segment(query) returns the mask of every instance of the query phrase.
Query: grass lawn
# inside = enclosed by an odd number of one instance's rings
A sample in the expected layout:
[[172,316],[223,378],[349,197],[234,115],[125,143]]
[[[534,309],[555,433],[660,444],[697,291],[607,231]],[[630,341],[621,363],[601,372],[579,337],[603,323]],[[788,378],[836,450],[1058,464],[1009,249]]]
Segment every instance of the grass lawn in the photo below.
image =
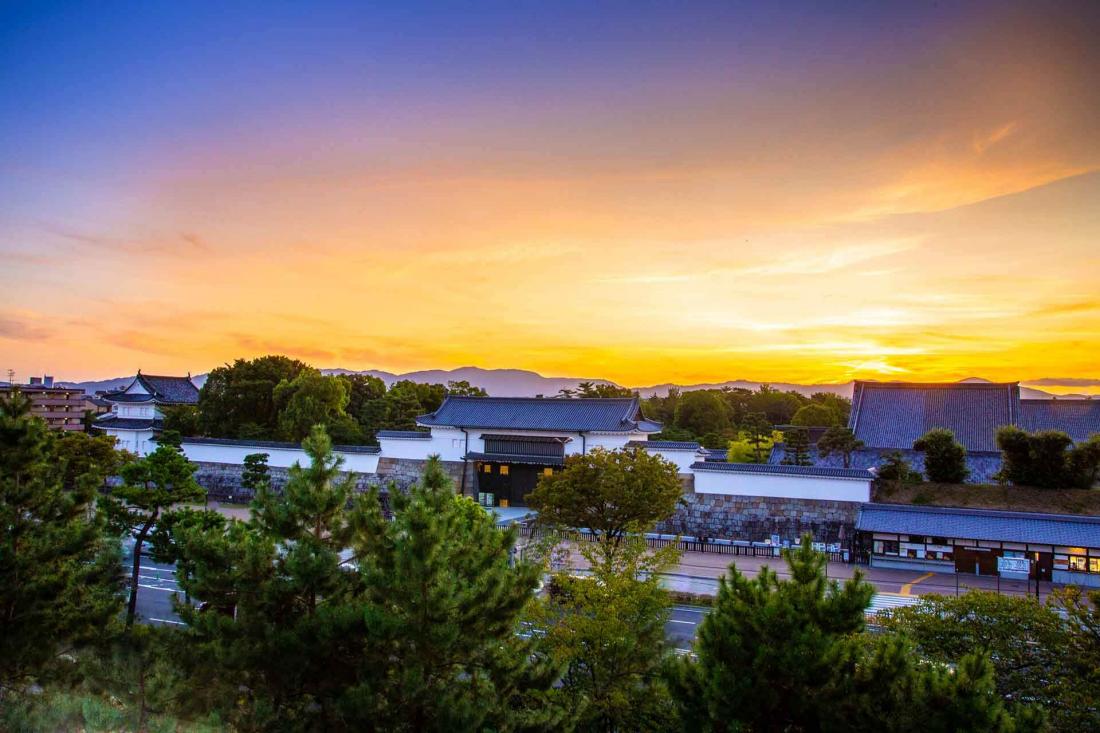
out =
[[903,484],[894,482],[875,486],[874,501],[885,503],[1051,513],[1100,515],[1100,489],[1041,489],[1026,487],[968,484],[937,484],[933,483]]

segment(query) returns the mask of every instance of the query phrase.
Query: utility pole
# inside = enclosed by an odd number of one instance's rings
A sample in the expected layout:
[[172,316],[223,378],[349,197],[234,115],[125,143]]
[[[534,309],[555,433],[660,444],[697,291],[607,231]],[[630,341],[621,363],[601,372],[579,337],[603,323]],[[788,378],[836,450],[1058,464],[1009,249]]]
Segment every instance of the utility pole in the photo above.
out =
[[7,371],[8,381],[9,386],[14,386],[15,371],[9,368]]

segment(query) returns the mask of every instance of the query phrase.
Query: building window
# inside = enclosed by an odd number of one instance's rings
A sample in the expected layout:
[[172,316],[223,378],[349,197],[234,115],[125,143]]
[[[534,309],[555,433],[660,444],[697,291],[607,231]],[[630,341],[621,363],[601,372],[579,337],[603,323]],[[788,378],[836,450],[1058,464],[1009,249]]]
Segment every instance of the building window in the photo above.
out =
[[1087,558],[1079,555],[1071,555],[1068,557],[1069,563],[1068,561],[1069,571],[1087,572]]
[[492,465],[490,464],[483,464],[482,469],[483,472],[487,474],[492,473]]
[[895,540],[874,540],[874,553],[884,555],[899,555],[899,542]]
[[500,475],[505,476],[509,475],[509,466],[507,465],[501,465],[500,468]]
[[553,473],[553,469],[549,467],[545,467],[542,472],[543,477],[544,476],[551,476]]

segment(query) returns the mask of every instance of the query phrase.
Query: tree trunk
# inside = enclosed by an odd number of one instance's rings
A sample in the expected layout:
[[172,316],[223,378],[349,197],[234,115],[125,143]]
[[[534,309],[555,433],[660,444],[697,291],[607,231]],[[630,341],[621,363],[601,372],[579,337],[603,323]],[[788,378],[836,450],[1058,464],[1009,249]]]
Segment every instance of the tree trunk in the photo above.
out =
[[131,582],[131,587],[127,611],[126,624],[126,629],[132,628],[136,615],[136,609],[138,593],[138,581],[140,572],[141,554],[141,549],[151,527],[157,517],[158,511],[154,511],[141,529],[135,540],[133,555]]

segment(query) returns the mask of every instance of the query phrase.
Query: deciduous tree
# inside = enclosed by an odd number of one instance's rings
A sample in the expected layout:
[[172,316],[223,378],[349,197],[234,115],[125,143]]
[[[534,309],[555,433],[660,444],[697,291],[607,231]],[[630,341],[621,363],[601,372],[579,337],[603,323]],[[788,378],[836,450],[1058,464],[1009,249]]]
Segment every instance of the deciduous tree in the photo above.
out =
[[800,407],[793,415],[791,421],[791,425],[807,427],[824,426],[836,426],[839,422],[839,416],[832,409],[820,404],[811,403]]
[[610,451],[597,448],[580,455],[566,457],[564,470],[541,478],[537,487],[527,496],[528,504],[539,511],[539,522],[552,526],[589,529],[596,535],[606,559],[612,561],[627,533],[646,531],[656,522],[671,516],[681,498],[683,490],[674,464],[657,455],[638,449]]
[[1082,697],[1099,680],[1094,668],[1090,681],[1087,662],[1078,670],[1074,665],[1083,657],[1071,651],[1075,636],[1074,629],[1053,606],[1042,604],[1030,597],[1022,597],[972,590],[960,596],[926,596],[916,605],[895,609],[882,617],[883,627],[913,641],[921,657],[952,666],[978,649],[988,654],[992,662],[996,689],[1006,703],[1024,700],[1042,704],[1050,716],[1055,730],[1085,730],[1100,727],[1100,714],[1081,703]]
[[200,426],[203,434],[213,437],[271,439],[276,438],[278,413],[274,398],[274,389],[283,381],[292,381],[300,374],[310,368],[306,363],[284,356],[269,355],[250,360],[240,359],[211,371],[200,392],[198,406]]
[[670,596],[662,586],[660,574],[674,564],[678,553],[673,545],[652,554],[640,535],[629,535],[614,563],[608,565],[593,544],[582,544],[579,549],[592,572],[584,578],[564,569],[553,576],[551,594],[532,609],[531,622],[541,633],[539,646],[566,668],[560,684],[572,708],[580,712],[577,729],[591,731],[667,731],[674,726],[674,712],[668,687],[662,673],[669,656],[665,631],[671,604]]

